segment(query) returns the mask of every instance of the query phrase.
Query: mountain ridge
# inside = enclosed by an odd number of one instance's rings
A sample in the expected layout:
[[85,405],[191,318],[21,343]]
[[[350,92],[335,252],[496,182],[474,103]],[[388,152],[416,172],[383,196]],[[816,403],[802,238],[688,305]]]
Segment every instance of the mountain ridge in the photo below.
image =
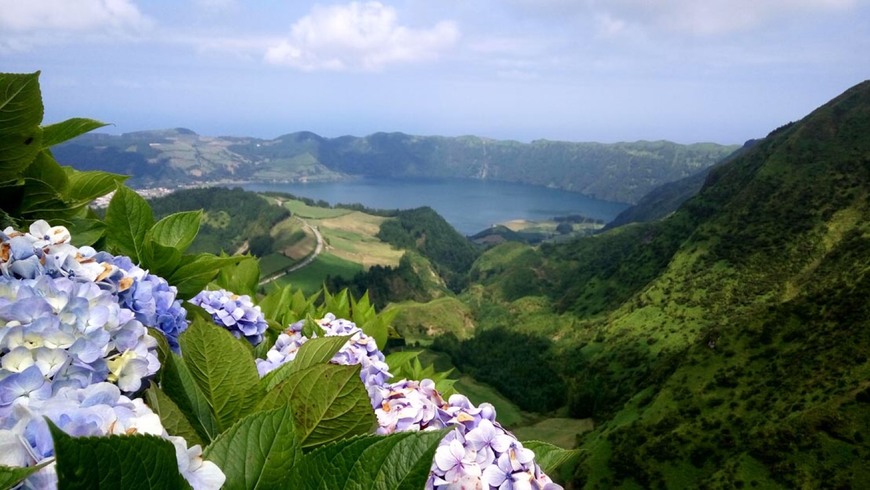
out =
[[398,132],[380,132],[364,137],[348,136],[325,138],[309,131],[289,133],[270,140],[247,137],[203,137],[183,127],[165,130],[139,131],[119,135],[89,134],[57,146],[53,151],[60,162],[77,168],[106,170],[132,174],[131,184],[140,187],[215,181],[304,182],[338,180],[348,176],[488,179],[560,188],[615,202],[635,202],[650,190],[663,183],[679,179],[713,164],[731,153],[738,146],[707,143],[682,145],[666,141],[643,141],[623,143],[579,143],[539,140],[529,143],[472,136],[416,136]]

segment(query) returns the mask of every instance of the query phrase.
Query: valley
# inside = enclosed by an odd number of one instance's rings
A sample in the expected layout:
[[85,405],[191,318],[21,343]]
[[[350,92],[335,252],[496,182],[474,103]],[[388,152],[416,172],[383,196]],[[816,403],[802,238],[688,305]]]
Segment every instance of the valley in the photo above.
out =
[[[431,208],[386,211],[351,205],[344,207],[290,195],[242,193],[279,212],[268,227],[250,222],[265,239],[248,241],[274,271],[309,258],[317,246],[314,228],[323,236],[324,248],[310,264],[275,281],[308,291],[349,289],[356,298],[367,292],[373,304],[395,314],[392,350],[421,349],[423,360],[451,377],[474,402],[494,402],[504,424],[523,436],[581,450],[577,459],[561,469],[562,479],[574,488],[738,487],[785,488],[827,486],[858,489],[869,484],[870,434],[870,310],[870,159],[870,83],[861,84],[801,120],[776,130],[709,170],[703,180],[663,188],[640,205],[657,208],[646,221],[602,227],[595,219],[567,218],[536,224],[509,222],[495,228],[500,239],[475,243],[459,233]],[[524,231],[551,232],[568,220],[573,236],[551,235],[540,244],[521,235]],[[235,220],[208,219],[219,228]],[[204,240],[218,243],[206,229]],[[198,192],[227,193],[215,188]]]

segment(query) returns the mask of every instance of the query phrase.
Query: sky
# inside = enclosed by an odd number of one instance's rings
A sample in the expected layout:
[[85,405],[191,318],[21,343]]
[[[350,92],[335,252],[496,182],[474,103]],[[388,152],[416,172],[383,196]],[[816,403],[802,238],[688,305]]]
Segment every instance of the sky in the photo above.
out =
[[261,0],[0,0],[0,72],[40,72],[47,124],[72,117],[89,117],[113,124],[102,131],[114,133],[185,126],[203,135],[274,137],[304,129],[329,137],[391,131],[422,135],[476,135],[499,139],[615,142],[664,139],[679,142],[741,143],[801,117],[868,77],[870,70],[870,0],[406,0],[317,2]]

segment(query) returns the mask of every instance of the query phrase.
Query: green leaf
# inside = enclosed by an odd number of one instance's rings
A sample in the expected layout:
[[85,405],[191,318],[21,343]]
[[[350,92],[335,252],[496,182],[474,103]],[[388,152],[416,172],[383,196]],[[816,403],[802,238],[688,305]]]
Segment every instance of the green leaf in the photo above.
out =
[[124,186],[119,186],[107,209],[105,220],[107,227],[107,244],[113,253],[120,255],[128,255],[134,263],[140,263],[144,253],[145,235],[154,223],[152,211],[146,200],[130,189]]
[[41,147],[42,130],[38,126],[27,132],[10,134],[0,133],[0,181],[17,177],[35,158],[40,151]]
[[87,205],[97,198],[108,194],[113,191],[126,180],[128,176],[106,172],[98,171],[76,171],[69,173],[69,189],[67,195],[68,200],[78,205]]
[[43,147],[50,147],[96,129],[106,126],[108,124],[85,118],[72,118],[62,122],[49,125],[44,127]]
[[189,367],[190,372],[215,415],[218,427],[221,432],[229,427],[252,409],[259,399],[259,394],[250,387],[258,385],[259,377],[254,361],[252,353],[226,330],[196,317],[189,327],[179,338],[185,364]]
[[0,134],[14,133],[26,131],[42,122],[43,114],[42,98],[38,79],[40,72],[29,74],[18,74],[0,73]]
[[545,474],[554,474],[564,465],[579,457],[580,453],[580,449],[567,450],[549,443],[538,441],[526,441],[522,443],[525,448],[532,450],[535,454],[535,462],[540,465]]
[[162,364],[161,375],[161,388],[173,401],[183,413],[204,442],[208,442],[214,439],[220,432],[217,423],[206,398],[200,390],[189,369],[180,356],[171,353]]
[[332,313],[338,318],[350,318],[350,306],[347,288],[334,295],[330,294],[324,287],[324,301],[321,310],[321,314]]
[[305,456],[302,461],[293,468],[288,488],[298,488],[332,490],[415,490],[424,488],[437,446],[449,430],[440,431],[409,432],[383,436],[369,435],[341,441],[319,449]]
[[60,489],[147,489],[190,488],[178,470],[174,446],[171,442],[160,437],[147,435],[91,437],[70,437],[48,420],[49,427],[54,443],[54,449],[57,463],[58,485]]
[[245,417],[223,433],[204,450],[203,457],[218,465],[223,471],[227,478],[224,489],[279,489],[288,488],[287,483],[291,470],[302,458],[302,450],[294,429],[290,407],[285,406],[274,410],[254,413]]
[[144,249],[144,255],[141,262],[143,267],[151,271],[152,273],[161,277],[170,277],[182,262],[182,253],[178,250],[172,247],[164,246],[146,238]]
[[67,173],[55,160],[47,151],[40,151],[36,156],[32,163],[26,168],[22,175],[27,178],[31,178],[42,182],[53,189],[59,194],[64,194],[67,190],[69,186],[69,179]]
[[6,490],[14,487],[19,483],[34,473],[51,463],[51,461],[47,461],[41,464],[29,467],[10,467],[0,465],[0,489]]
[[202,216],[202,211],[189,211],[175,213],[165,217],[153,225],[146,235],[146,239],[152,240],[157,243],[165,247],[170,247],[175,249],[182,253],[189,247],[196,237],[199,230]]
[[264,392],[267,392],[286,379],[291,374],[315,365],[328,363],[333,357],[347,342],[351,336],[330,336],[311,339],[301,346],[294,360],[283,365],[269,373],[261,379],[260,384],[263,385]]
[[295,427],[303,448],[311,448],[351,436],[368,432],[376,424],[369,397],[360,379],[360,366],[342,366],[330,364],[319,364],[294,373],[268,393],[257,407],[258,410],[268,410],[289,404],[293,412]]
[[325,331],[313,317],[309,314],[306,316],[302,331],[302,335],[308,338],[319,337],[325,335]]
[[0,182],[17,177],[33,160],[42,148],[42,129],[39,125],[43,117],[43,104],[38,80],[39,72],[31,74],[0,74]]
[[72,236],[72,244],[77,247],[93,245],[104,236],[106,228],[105,224],[102,220],[83,218],[81,219],[72,219],[67,226]]
[[183,437],[187,442],[189,446],[198,444],[204,447],[204,443],[195,429],[179,407],[165,393],[152,383],[148,390],[145,393],[145,399],[148,405],[153,411],[159,415],[163,426],[170,435]]
[[25,192],[20,202],[20,214],[34,219],[38,218],[47,219],[67,216],[70,214],[67,204],[62,198],[58,191],[48,184],[40,180],[29,178],[23,178]]
[[230,264],[221,268],[215,283],[220,287],[234,292],[238,294],[245,294],[255,298],[257,293],[260,276],[259,262],[256,257],[250,256],[246,256],[236,264]]
[[288,285],[281,288],[277,288],[265,296],[259,303],[265,317],[275,321],[284,326],[304,317],[312,308],[313,303],[318,296],[314,295],[310,298],[305,298],[304,294],[299,290],[293,290],[292,286]]
[[211,254],[201,254],[193,256],[182,256],[182,265],[166,280],[177,287],[179,298],[187,299],[191,298],[203,290],[208,283],[216,276],[221,268],[229,264],[237,263],[242,260],[241,256],[218,257]]
[[406,372],[406,365],[415,359],[420,355],[421,351],[405,350],[407,351],[401,351],[393,352],[386,356],[385,359],[386,364],[390,367],[390,371],[397,375],[398,372]]

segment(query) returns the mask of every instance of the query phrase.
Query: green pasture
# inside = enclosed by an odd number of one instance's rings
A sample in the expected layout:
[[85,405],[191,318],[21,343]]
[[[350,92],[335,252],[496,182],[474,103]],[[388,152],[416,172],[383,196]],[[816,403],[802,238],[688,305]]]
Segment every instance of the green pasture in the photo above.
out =
[[327,253],[321,253],[312,263],[302,268],[275,281],[278,285],[283,286],[287,284],[291,284],[296,288],[300,288],[307,296],[319,291],[327,276],[340,276],[349,279],[359,272],[362,272],[363,268],[360,264],[348,261],[334,255]]

